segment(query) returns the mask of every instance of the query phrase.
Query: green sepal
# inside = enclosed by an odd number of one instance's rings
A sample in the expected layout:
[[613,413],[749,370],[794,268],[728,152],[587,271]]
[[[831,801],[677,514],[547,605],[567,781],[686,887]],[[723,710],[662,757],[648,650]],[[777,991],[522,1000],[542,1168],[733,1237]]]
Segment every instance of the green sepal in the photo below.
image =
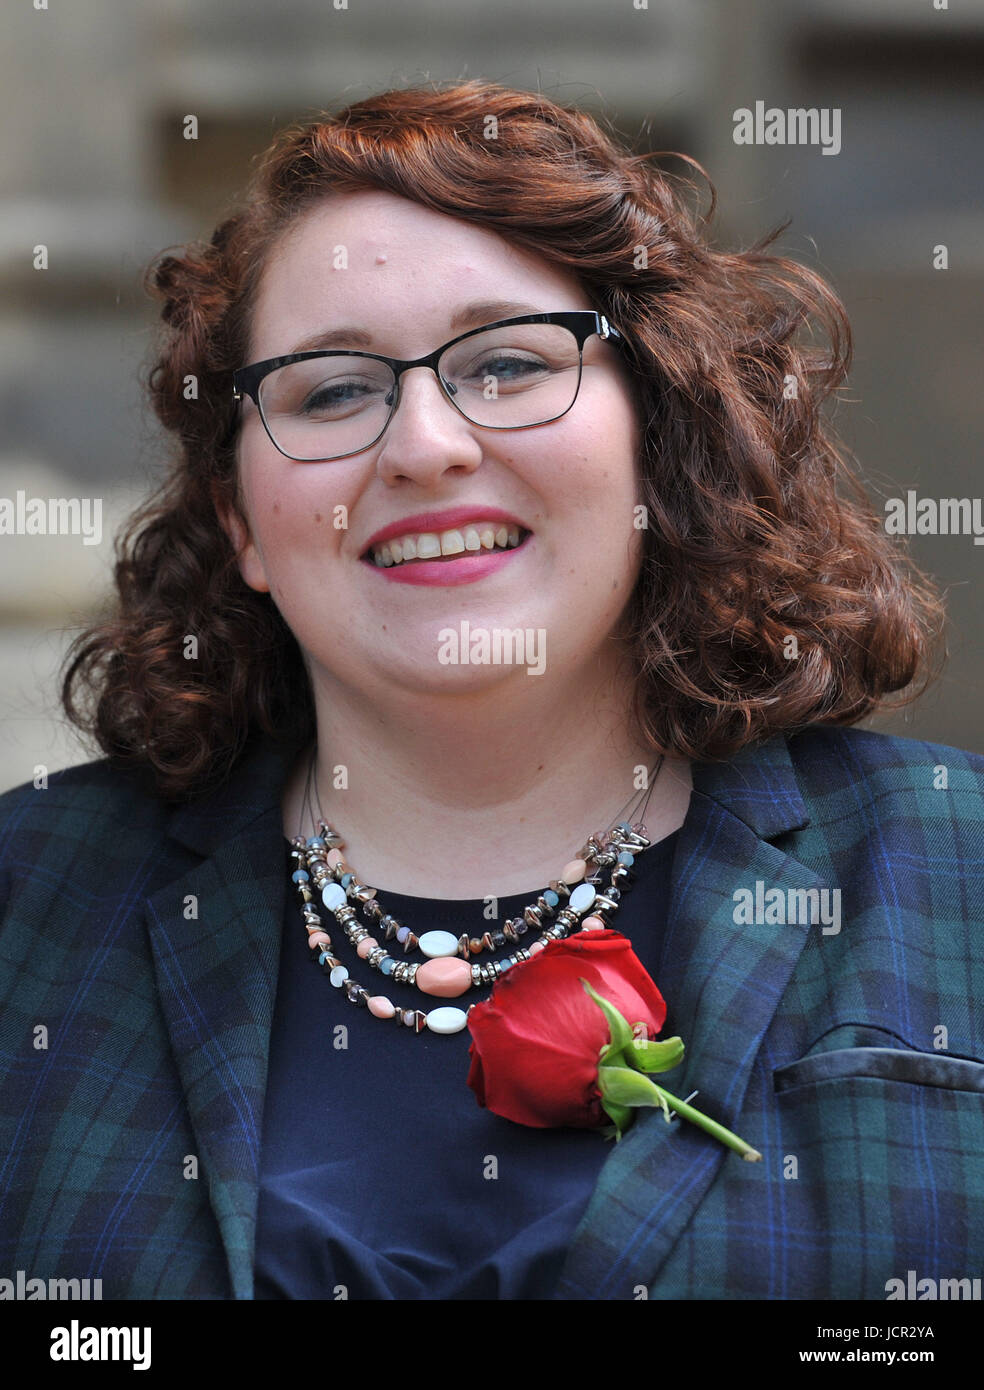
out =
[[615,1065],[605,1065],[599,1068],[598,1081],[603,1106],[608,1110],[610,1105],[625,1107],[661,1107],[668,1122],[671,1118],[668,1105],[661,1089],[639,1072],[627,1067]]
[[668,1071],[680,1064],[684,1055],[684,1045],[679,1037],[673,1037],[662,1041],[650,1041],[643,1039],[633,1039],[624,1055],[625,1061],[640,1071],[649,1074]]
[[610,1042],[602,1048],[599,1057],[599,1066],[621,1058],[626,1048],[633,1040],[632,1030],[623,1016],[610,1002],[599,995],[582,976],[581,982],[588,994],[602,1010],[609,1024],[611,1035]]
[[603,1096],[602,1107],[613,1123],[602,1131],[605,1138],[619,1140],[634,1122],[635,1116],[633,1109],[628,1106],[620,1105],[611,1101],[606,1101]]

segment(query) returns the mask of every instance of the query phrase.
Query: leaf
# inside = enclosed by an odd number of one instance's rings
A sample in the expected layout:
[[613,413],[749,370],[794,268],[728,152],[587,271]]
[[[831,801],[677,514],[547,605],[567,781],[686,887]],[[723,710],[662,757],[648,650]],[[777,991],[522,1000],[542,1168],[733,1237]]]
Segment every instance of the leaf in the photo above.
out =
[[602,1064],[621,1056],[626,1048],[633,1040],[632,1030],[623,1016],[610,1002],[599,995],[586,980],[581,977],[581,982],[588,994],[602,1010],[609,1024],[611,1035],[611,1042],[601,1051],[600,1060]]
[[684,1046],[679,1036],[659,1041],[650,1041],[642,1039],[634,1039],[626,1050],[624,1056],[625,1060],[641,1072],[652,1074],[671,1070],[682,1062],[684,1054]]

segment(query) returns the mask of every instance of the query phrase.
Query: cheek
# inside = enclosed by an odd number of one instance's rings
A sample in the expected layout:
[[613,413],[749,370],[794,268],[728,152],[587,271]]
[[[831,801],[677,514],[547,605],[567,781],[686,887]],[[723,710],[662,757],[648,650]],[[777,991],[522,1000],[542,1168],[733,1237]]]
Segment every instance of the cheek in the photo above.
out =
[[613,392],[604,395],[589,419],[573,422],[565,433],[564,448],[557,462],[557,476],[577,519],[578,527],[594,536],[597,544],[603,537],[623,545],[630,534],[635,536],[634,509],[641,499],[641,472],[639,460],[641,432],[638,422],[619,393]]
[[[253,544],[274,601],[283,610],[284,600],[297,592],[297,576],[304,554],[310,553],[315,535],[324,530],[325,506],[310,507],[306,505],[302,493],[275,468],[258,468],[243,475],[243,491]],[[314,509],[323,516],[320,524],[314,520]]]
[[307,470],[300,464],[281,466],[277,461],[261,459],[243,474],[244,493],[253,523],[253,533],[263,549],[265,538],[294,537],[297,545],[306,545],[334,529],[336,509],[340,508],[341,526],[347,522],[346,498],[338,487],[338,479],[331,480],[313,465]]

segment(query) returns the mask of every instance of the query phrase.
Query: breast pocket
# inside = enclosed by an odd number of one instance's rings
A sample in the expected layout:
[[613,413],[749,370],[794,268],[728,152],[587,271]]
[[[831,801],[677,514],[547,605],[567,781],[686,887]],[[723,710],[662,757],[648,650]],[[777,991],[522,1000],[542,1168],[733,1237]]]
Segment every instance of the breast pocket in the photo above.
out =
[[984,1062],[900,1047],[850,1046],[814,1053],[772,1071],[784,1181],[779,1185],[786,1223],[807,1266],[809,1250],[823,1257],[823,1297],[885,1299],[898,1280],[908,1287],[908,1272],[938,1281],[979,1277],[984,1238]]

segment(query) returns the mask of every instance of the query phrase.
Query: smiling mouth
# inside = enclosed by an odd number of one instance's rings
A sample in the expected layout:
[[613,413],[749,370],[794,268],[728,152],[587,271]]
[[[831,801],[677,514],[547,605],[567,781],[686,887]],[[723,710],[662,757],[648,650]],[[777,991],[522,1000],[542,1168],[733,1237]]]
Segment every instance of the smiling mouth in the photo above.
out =
[[381,569],[462,559],[518,548],[532,532],[522,527],[483,523],[438,533],[433,532],[404,537],[370,547],[360,559]]

